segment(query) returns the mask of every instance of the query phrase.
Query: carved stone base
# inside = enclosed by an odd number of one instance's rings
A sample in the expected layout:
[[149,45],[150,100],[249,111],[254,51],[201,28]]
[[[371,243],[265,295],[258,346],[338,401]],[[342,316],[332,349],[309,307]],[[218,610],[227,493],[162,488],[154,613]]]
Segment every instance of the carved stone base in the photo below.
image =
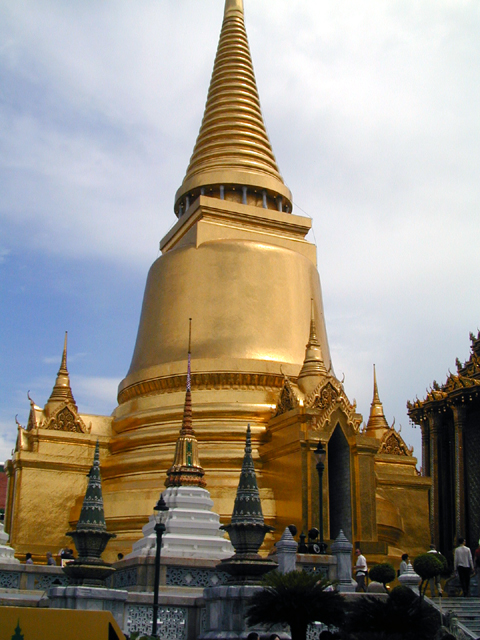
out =
[[273,560],[269,558],[264,558],[257,554],[236,554],[232,557],[221,561],[217,566],[218,570],[224,571],[230,575],[229,582],[240,585],[254,585],[259,584],[262,576],[271,571],[278,568],[278,564]]

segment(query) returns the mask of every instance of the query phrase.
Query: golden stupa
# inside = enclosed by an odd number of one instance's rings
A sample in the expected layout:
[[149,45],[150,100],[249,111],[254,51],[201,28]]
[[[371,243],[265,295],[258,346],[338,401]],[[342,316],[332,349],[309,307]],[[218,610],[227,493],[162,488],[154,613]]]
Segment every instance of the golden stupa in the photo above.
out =
[[[405,550],[423,549],[429,542],[427,497],[430,480],[416,474],[416,461],[398,433],[386,423],[376,384],[369,425],[362,430],[362,420],[333,372],[326,333],[315,246],[305,239],[312,221],[292,213],[292,197],[279,172],[263,120],[245,27],[242,0],[226,0],[223,23],[202,124],[186,174],[175,196],[174,210],[179,219],[161,242],[162,255],[153,264],[148,275],[137,338],[130,368],[118,391],[118,405],[111,417],[79,415],[71,393],[52,397],[43,410],[33,404],[27,429],[19,428],[17,447],[6,468],[10,478],[6,529],[19,556],[26,551],[38,554],[68,544],[65,534],[78,518],[84,481],[96,439],[100,438],[103,491],[107,530],[118,535],[104,556],[128,553],[152,511],[172,462],[182,418],[189,365],[186,356],[189,318],[193,318],[191,392],[194,425],[206,481],[217,512],[225,521],[231,514],[242,461],[246,424],[251,423],[253,452],[266,524],[274,526],[279,535],[290,522],[305,530],[318,523],[318,487],[313,452],[320,439],[328,448],[324,484],[324,538],[333,540],[341,527],[352,540],[361,542],[366,553],[395,558]],[[56,488],[61,475],[61,490],[48,495],[50,523],[39,533],[34,516],[28,511],[38,487]],[[65,430],[56,417],[60,411],[68,411],[77,429]],[[60,374],[67,381],[66,350]]]

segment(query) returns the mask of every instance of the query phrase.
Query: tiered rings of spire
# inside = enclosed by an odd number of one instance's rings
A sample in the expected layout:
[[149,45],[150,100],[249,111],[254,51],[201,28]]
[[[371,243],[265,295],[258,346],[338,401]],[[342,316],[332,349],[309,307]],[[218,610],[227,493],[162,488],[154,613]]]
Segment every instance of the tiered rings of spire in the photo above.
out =
[[244,23],[243,0],[226,0],[224,18],[202,124],[185,178],[175,197],[175,211],[178,216],[182,215],[200,194],[271,209],[292,212],[292,196],[280,175],[263,120],[253,67]]

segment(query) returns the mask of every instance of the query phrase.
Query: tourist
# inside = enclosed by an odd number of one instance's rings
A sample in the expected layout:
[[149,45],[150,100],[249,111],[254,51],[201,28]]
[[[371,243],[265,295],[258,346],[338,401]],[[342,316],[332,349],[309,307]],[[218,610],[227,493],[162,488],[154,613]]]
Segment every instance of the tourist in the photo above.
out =
[[454,568],[458,575],[463,593],[463,597],[468,597],[471,573],[475,571],[472,555],[470,549],[466,546],[464,537],[458,539],[459,546],[455,549],[454,564]]
[[33,564],[32,554],[27,552],[26,555],[26,559],[25,564]]
[[258,633],[256,632],[250,632],[247,637],[247,640],[260,640],[260,637]]
[[47,565],[49,565],[56,566],[56,562],[51,552],[49,550],[46,554],[47,561]]
[[[437,589],[439,598],[443,595],[443,592],[440,579],[440,575],[438,575],[433,578],[429,578],[429,584],[431,597],[434,598],[435,596],[435,586]],[[436,549],[435,545],[431,544],[428,553],[436,554],[439,556],[444,557]]]
[[408,561],[409,557],[407,553],[404,553],[401,558],[401,561],[399,569],[398,576],[400,576],[406,573],[408,566]]
[[475,563],[477,579],[477,596],[480,597],[480,539],[479,541],[479,545],[475,552]]
[[356,592],[360,592],[361,591],[366,592],[365,581],[367,573],[367,562],[365,556],[362,555],[361,551],[358,547],[355,551],[355,555],[357,556],[357,560],[356,564],[354,568],[355,574],[355,579],[357,583]]

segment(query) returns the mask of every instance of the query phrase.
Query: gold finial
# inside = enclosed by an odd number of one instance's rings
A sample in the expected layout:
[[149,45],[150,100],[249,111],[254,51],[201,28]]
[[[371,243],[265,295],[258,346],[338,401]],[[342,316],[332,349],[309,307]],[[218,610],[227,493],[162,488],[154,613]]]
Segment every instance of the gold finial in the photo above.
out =
[[242,14],[244,13],[243,0],[226,0],[225,5],[224,13],[224,17],[233,12],[238,12]]
[[68,332],[66,331],[65,330],[64,345],[62,357],[60,368],[60,371],[65,372],[68,374],[67,367],[67,342]]
[[200,193],[228,200],[231,194],[241,192],[243,204],[253,198],[259,206],[286,211],[292,211],[292,197],[279,172],[263,119],[245,27],[242,0],[226,0],[224,18],[202,123],[185,178],[175,197],[175,211],[179,216]]
[[56,381],[49,399],[46,405],[47,412],[53,406],[62,403],[67,403],[73,405],[77,411],[77,407],[72,393],[67,366],[67,340],[68,332],[65,332],[64,345],[60,367],[58,371]]
[[186,391],[181,430],[176,445],[174,460],[173,464],[168,471],[165,486],[182,486],[186,485],[193,486],[205,487],[206,483],[203,477],[204,471],[200,464],[198,452],[198,443],[193,429],[191,389],[191,328],[192,320],[190,317],[189,324],[188,353]]
[[380,400],[378,390],[376,374],[376,369],[375,364],[373,365],[374,379],[373,400],[372,400],[369,419],[367,425],[366,433],[375,437],[380,438],[386,429],[390,429],[384,414],[383,406]]
[[320,346],[319,340],[318,340],[316,332],[315,316],[314,309],[314,301],[312,297],[311,299],[311,314],[310,327],[309,344],[315,345],[316,346]]
[[374,388],[373,403],[379,403],[381,404],[378,392],[377,380],[376,375],[376,368],[374,363],[373,367],[374,379]]
[[311,300],[311,313],[309,339],[306,348],[306,352],[304,362],[298,378],[298,385],[303,392],[308,395],[315,389],[319,382],[321,377],[327,375],[327,371],[324,362],[320,343],[317,336],[316,331],[314,304],[313,297]]

